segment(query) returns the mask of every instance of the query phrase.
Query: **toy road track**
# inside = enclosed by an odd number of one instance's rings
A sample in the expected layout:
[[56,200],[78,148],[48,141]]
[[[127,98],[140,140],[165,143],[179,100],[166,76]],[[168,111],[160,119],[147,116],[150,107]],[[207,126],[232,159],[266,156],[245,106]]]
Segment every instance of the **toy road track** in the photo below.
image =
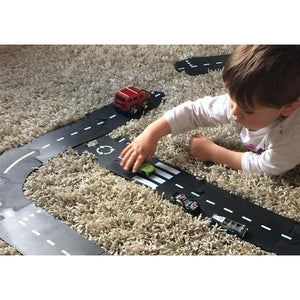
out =
[[[100,147],[87,147],[87,145],[81,145],[75,148],[80,153],[87,151],[94,153],[97,157],[97,163],[118,175],[123,177],[129,180],[133,180],[155,190],[165,198],[170,200],[174,193],[181,193],[193,197],[200,207],[203,216],[210,217],[215,213],[229,218],[246,225],[249,230],[243,239],[261,248],[264,250],[284,255],[291,254],[300,254],[300,224],[294,221],[279,215],[252,203],[247,200],[223,190],[203,180],[198,180],[192,175],[180,169],[171,166],[155,158],[151,162],[156,168],[155,174],[148,177],[143,177],[140,175],[135,175],[130,172],[125,172],[121,166],[119,156],[121,152],[127,144],[128,140],[124,138],[117,140],[105,136],[98,139]],[[104,152],[98,151],[105,148],[111,151]]]
[[224,66],[227,60],[229,55],[218,55],[220,56],[198,57],[194,57],[186,59],[176,62],[174,66],[177,71],[181,72],[185,71],[188,75],[193,76],[207,73],[210,71],[217,71],[221,70]]
[[[200,207],[203,215],[209,217],[214,213],[222,215],[246,225],[250,229],[243,239],[265,250],[279,254],[300,254],[300,224],[260,207],[204,181],[200,181],[190,174],[156,159],[152,161],[156,168],[156,173],[146,178],[126,172],[121,168],[119,154],[129,141],[124,138],[119,140],[110,139],[106,134],[129,121],[132,117],[117,113],[112,103],[88,115],[84,118],[46,134],[19,148],[9,150],[0,155],[0,238],[18,250],[21,254],[50,255],[106,255],[110,253],[81,236],[75,231],[33,204],[23,194],[23,185],[28,175],[35,169],[40,167],[46,161],[65,151],[68,147],[72,147],[80,153],[86,150],[93,153],[97,156],[99,164],[118,175],[145,185],[161,194],[169,200],[175,192],[183,193],[194,199]],[[151,108],[157,107],[161,103],[164,93],[154,92],[151,96]],[[97,138],[100,143],[100,147],[88,147],[85,143]]]
[[[104,250],[83,237],[60,221],[50,215],[42,209],[37,207],[23,195],[23,185],[28,175],[37,168],[41,167],[43,163],[59,154],[64,152],[68,148],[93,140],[108,133],[132,119],[129,115],[125,115],[118,113],[115,109],[113,104],[109,104],[79,120],[71,124],[60,128],[35,139],[31,142],[19,148],[12,149],[5,152],[0,156],[0,238],[17,249],[20,253],[30,255],[107,255],[108,253]],[[151,93],[151,104],[149,110],[157,107],[162,101],[165,93],[157,92]]]

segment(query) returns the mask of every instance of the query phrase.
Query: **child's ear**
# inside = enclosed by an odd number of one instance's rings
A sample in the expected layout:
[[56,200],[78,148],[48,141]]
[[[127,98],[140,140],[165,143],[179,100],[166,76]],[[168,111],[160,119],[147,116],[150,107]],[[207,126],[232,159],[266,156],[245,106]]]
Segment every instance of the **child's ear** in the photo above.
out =
[[281,110],[281,115],[286,117],[290,115],[299,107],[300,107],[300,101],[298,100],[290,104],[284,106]]

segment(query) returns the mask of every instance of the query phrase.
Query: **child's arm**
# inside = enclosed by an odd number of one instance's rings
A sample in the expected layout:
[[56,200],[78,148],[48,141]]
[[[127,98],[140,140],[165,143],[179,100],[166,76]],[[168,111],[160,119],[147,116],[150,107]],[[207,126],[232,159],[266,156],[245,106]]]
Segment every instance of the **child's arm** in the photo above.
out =
[[201,134],[196,134],[191,137],[189,145],[189,150],[192,156],[194,156],[197,160],[202,161],[210,161],[222,164],[234,169],[238,170],[242,170],[242,166],[241,162],[243,153],[239,152],[232,151],[222,147],[216,144],[210,139],[206,137]]
[[127,172],[133,165],[132,171],[133,173],[137,172],[142,163],[146,160],[147,161],[151,160],[156,150],[157,144],[160,139],[167,134],[171,133],[171,129],[168,123],[164,117],[161,118],[152,123],[129,145],[121,152],[120,156],[122,159],[121,165]]

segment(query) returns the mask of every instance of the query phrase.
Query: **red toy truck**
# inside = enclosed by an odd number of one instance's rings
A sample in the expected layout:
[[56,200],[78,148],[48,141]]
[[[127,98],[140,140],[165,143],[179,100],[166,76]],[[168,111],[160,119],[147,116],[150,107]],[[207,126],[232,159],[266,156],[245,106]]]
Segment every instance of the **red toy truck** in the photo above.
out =
[[134,87],[128,87],[118,91],[115,95],[114,100],[114,104],[116,108],[133,116],[137,114],[139,112],[147,110],[150,105],[150,101],[151,95],[147,92]]

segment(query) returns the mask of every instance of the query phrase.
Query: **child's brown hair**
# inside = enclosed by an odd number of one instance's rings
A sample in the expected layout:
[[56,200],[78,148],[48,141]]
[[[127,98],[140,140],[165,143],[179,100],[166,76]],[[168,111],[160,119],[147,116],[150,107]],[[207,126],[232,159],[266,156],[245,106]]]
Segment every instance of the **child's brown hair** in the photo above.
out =
[[233,99],[241,107],[248,110],[253,108],[258,105],[276,108],[280,108],[297,100],[300,100],[300,45],[242,45],[236,47],[230,55],[225,65],[223,72],[223,78],[226,88]]

